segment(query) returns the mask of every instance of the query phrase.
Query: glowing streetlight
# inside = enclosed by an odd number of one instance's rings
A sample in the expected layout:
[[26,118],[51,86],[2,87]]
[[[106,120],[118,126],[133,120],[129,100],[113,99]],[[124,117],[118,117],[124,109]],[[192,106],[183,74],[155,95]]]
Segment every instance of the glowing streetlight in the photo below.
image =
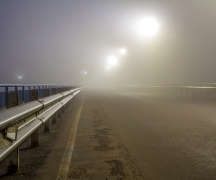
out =
[[123,49],[120,49],[120,53],[123,54],[125,54],[127,52],[125,48],[121,48]]
[[146,17],[148,18],[144,18],[139,24],[138,31],[139,29],[140,34],[144,36],[145,37],[150,37],[154,35],[158,31],[158,27],[159,27],[158,23],[155,19],[151,17]]
[[113,65],[112,66],[117,64],[118,59],[116,59],[118,58],[114,56],[110,56],[108,59],[108,61],[109,65]]

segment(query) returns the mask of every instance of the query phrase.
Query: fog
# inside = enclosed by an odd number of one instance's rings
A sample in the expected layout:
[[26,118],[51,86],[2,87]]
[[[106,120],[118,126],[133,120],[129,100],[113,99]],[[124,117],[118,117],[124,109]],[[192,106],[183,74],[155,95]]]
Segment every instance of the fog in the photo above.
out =
[[[82,85],[86,87],[106,87],[135,84],[153,84],[166,85],[173,84],[206,83],[215,82],[216,73],[215,69],[216,63],[216,53],[215,49],[216,45],[216,24],[215,20],[216,14],[216,2],[213,0],[193,0],[189,1],[185,0],[166,1],[160,0],[110,0],[105,1],[87,0],[72,1],[60,0],[35,1],[23,0],[15,1],[1,0],[0,6],[0,84],[9,83],[23,84],[27,83],[34,84],[71,84]],[[156,19],[158,23],[158,30],[154,36],[147,38],[138,33],[137,26],[138,22],[145,17],[152,17]],[[108,68],[108,58],[113,55],[117,57],[117,63],[113,66]],[[124,54],[119,54],[120,48],[124,48],[128,51]]]

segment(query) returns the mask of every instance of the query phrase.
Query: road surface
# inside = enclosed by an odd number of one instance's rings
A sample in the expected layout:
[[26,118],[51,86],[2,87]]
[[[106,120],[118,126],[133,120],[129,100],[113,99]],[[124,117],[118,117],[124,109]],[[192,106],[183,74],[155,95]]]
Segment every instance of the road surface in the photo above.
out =
[[[110,179],[134,180],[138,179],[154,180],[203,179],[216,179],[216,101],[208,99],[185,98],[151,95],[140,92],[108,91],[99,91],[83,90],[76,98],[71,106],[64,115],[63,119],[58,128],[59,133],[56,135],[56,139],[51,141],[50,150],[43,162],[37,169],[33,179],[75,179],[112,180]],[[22,178],[28,179],[24,173]]]

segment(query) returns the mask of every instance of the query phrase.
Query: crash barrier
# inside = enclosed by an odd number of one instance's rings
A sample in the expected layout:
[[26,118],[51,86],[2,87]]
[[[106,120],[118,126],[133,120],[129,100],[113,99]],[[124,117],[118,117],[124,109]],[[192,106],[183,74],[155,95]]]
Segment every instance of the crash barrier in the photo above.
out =
[[131,86],[138,87],[149,87],[147,86],[156,87],[199,87],[197,88],[202,87],[216,87],[216,83],[191,83],[189,84],[159,84],[161,85],[155,84],[140,84],[124,85],[120,85],[120,87],[133,87]]
[[134,86],[130,89],[141,91],[144,91],[148,93],[158,94],[163,95],[175,96],[186,97],[203,98],[216,99],[216,87],[203,87],[185,86],[141,86]]
[[[36,84],[32,85],[14,84],[0,84],[0,110],[6,109],[17,105],[32,101],[39,98],[47,97],[47,96],[66,91],[76,87],[77,86],[69,85],[44,85]],[[10,102],[14,102],[12,103],[10,105]],[[16,103],[20,102],[19,103],[19,104]]]
[[38,129],[44,125],[44,131],[49,131],[50,121],[51,119],[54,124],[57,117],[61,117],[61,113],[70,105],[72,98],[82,90],[81,86],[80,88],[75,88],[71,90],[60,93],[31,102],[11,108],[4,110],[0,111],[0,163],[6,158],[8,158],[8,172],[15,172],[19,170],[19,147],[27,138],[31,137],[31,146],[34,147],[39,146],[39,138]]
[[179,85],[181,84],[175,85],[173,86],[187,86],[200,87],[216,87],[216,83],[191,83],[189,84],[183,84]]

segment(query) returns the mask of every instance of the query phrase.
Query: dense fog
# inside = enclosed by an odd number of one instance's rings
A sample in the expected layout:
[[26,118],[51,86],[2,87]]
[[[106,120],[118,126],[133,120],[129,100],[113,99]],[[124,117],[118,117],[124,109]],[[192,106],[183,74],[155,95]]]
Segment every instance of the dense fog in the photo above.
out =
[[[173,84],[206,83],[215,82],[216,73],[215,69],[216,63],[216,53],[215,49],[216,45],[216,24],[215,20],[216,14],[216,2],[212,0],[178,0],[174,1],[168,0],[111,0],[107,1],[89,0],[70,1],[62,0],[33,1],[25,0],[13,1],[1,0],[0,6],[0,84],[7,84],[11,83],[22,84],[71,84],[82,85],[86,87],[106,87],[139,84],[149,84],[166,85]],[[156,33],[150,37],[143,36],[139,31],[139,22],[146,17],[154,18],[158,24],[158,28]]]

